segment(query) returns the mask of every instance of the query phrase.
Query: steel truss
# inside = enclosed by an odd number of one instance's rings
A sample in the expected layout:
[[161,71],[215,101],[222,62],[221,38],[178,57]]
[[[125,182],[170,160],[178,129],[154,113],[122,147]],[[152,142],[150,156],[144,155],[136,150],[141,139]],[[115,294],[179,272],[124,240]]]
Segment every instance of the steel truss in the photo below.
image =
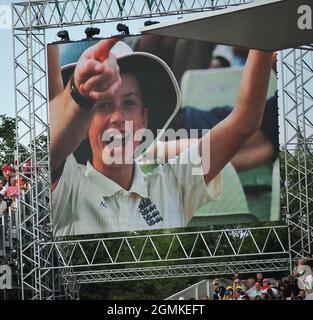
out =
[[219,275],[219,276],[231,274],[235,270],[241,274],[260,272],[265,272],[269,270],[279,272],[289,268],[289,259],[275,259],[249,260],[229,262],[211,263],[184,265],[176,265],[164,267],[127,268],[110,270],[89,271],[77,272],[73,273],[68,277],[64,277],[64,283],[66,283],[74,278],[75,281],[79,284],[83,284],[103,282],[111,282],[139,280],[149,280],[165,278],[169,278],[197,276],[197,277],[201,276],[206,277]]
[[[146,279],[186,276],[228,274],[235,272],[280,271],[289,269],[292,264],[292,259],[312,252],[312,199],[308,199],[308,188],[312,186],[312,181],[307,176],[312,173],[307,165],[307,151],[312,142],[312,124],[309,119],[312,114],[312,97],[307,88],[312,78],[313,60],[309,48],[300,50],[292,49],[279,53],[280,67],[283,86],[280,90],[283,98],[284,126],[285,173],[287,177],[291,174],[297,173],[299,177],[297,185],[286,185],[287,209],[288,225],[232,230],[204,231],[189,233],[175,233],[109,238],[77,240],[53,241],[51,229],[51,202],[49,156],[49,126],[47,96],[46,47],[45,29],[117,21],[124,19],[138,19],[209,10],[251,2],[242,0],[204,0],[192,1],[170,0],[42,0],[12,4],[12,10],[16,114],[18,173],[25,178],[31,187],[18,199],[19,223],[19,259],[22,295],[22,299],[54,299],[65,296],[75,298],[77,294],[77,285],[81,283]],[[21,166],[29,159],[33,165],[31,174],[24,174]],[[161,239],[169,242],[166,252],[160,252],[157,243]],[[97,255],[100,251],[107,256],[99,261]],[[146,259],[144,253],[149,245],[150,258]],[[250,242],[250,252],[245,252],[246,241]],[[127,249],[128,253],[126,260],[122,253]],[[300,140],[301,147],[294,148]],[[86,246],[91,246],[91,252],[86,250]],[[292,130],[291,138],[286,134]],[[286,236],[289,240],[286,248]]]
[[173,0],[105,0],[35,0],[30,3],[27,1],[13,4],[13,8],[16,18],[14,21],[14,28],[21,30],[29,30],[30,26],[37,29],[44,29],[65,26],[71,26],[94,23],[99,23],[125,20],[173,15],[223,8],[229,6],[252,2],[248,0]]
[[47,242],[39,244],[41,252],[46,252],[47,259],[47,263],[42,265],[41,270],[48,270],[51,268],[48,262],[53,254],[57,254],[60,263],[59,266],[53,266],[53,269],[59,269],[70,268],[74,270],[82,268],[140,264],[154,264],[168,262],[177,262],[181,261],[190,262],[198,260],[216,259],[220,259],[232,257],[240,258],[244,257],[271,256],[276,258],[280,255],[288,257],[288,248],[285,244],[288,237],[287,232],[287,226],[278,226],[274,227],[267,227],[205,231],[182,233],[175,233],[122,237],[76,240],[71,240]]
[[[313,57],[312,46],[306,46],[301,48],[286,50],[280,53],[282,85],[283,111],[284,123],[284,163],[286,198],[286,210],[290,232],[290,249],[291,257],[295,259],[312,254],[313,246],[313,200],[307,192],[312,191],[313,183],[313,168],[312,164],[313,152],[313,97],[312,93],[313,77]],[[298,177],[291,181],[290,177]]]

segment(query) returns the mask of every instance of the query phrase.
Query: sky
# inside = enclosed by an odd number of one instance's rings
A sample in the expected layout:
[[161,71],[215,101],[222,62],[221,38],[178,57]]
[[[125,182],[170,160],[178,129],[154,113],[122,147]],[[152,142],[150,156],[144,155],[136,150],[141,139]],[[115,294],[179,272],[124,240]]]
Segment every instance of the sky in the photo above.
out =
[[14,117],[14,96],[13,73],[13,55],[12,34],[11,30],[8,25],[9,21],[3,21],[7,16],[4,9],[7,9],[6,5],[10,5],[11,0],[0,0],[0,41],[1,45],[0,54],[0,114],[6,113]]

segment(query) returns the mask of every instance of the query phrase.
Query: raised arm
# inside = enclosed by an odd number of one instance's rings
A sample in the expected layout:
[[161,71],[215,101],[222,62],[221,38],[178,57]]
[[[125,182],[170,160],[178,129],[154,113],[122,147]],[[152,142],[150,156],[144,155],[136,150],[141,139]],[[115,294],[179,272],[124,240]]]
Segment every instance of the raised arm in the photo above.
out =
[[[69,154],[73,152],[87,135],[90,118],[93,111],[85,110],[74,101],[70,93],[70,83],[68,83],[64,90],[51,100],[49,109],[50,115],[51,149],[51,161],[52,171],[57,170],[61,165]],[[76,66],[73,77],[75,86],[81,95],[96,101],[104,98],[107,94],[111,94],[117,90],[121,82],[119,71],[115,56],[109,51],[112,47],[119,39],[111,39],[109,40],[103,40],[88,49],[83,53]]]
[[200,154],[202,158],[202,164],[204,172],[204,179],[206,183],[210,182],[234,156],[236,153],[247,140],[251,136],[257,131],[260,125],[263,115],[266,99],[271,68],[272,64],[272,53],[255,50],[250,50],[248,58],[242,78],[236,103],[234,109],[228,117],[222,121],[200,140]]

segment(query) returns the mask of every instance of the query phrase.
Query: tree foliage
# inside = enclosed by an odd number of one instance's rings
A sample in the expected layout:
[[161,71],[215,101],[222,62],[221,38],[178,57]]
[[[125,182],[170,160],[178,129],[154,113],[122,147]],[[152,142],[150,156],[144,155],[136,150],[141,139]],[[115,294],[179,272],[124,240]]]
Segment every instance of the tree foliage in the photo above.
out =
[[12,153],[13,152],[15,148],[16,124],[15,119],[4,114],[3,114],[1,115],[0,116],[0,163],[2,163],[8,153]]

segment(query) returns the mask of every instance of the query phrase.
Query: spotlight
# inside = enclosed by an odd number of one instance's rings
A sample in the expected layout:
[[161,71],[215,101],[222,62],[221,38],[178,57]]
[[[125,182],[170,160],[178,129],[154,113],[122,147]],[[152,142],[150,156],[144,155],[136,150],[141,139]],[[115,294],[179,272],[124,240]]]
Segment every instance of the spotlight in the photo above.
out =
[[99,35],[100,31],[100,29],[99,28],[89,27],[85,29],[86,38],[88,39],[92,39],[95,35]]
[[62,30],[58,32],[57,35],[60,39],[61,37],[61,41],[67,42],[65,41],[70,41],[69,34],[67,30]]
[[116,28],[118,32],[122,33],[124,35],[128,35],[130,34],[129,31],[128,25],[127,27],[125,24],[119,23]]
[[144,24],[145,27],[148,26],[152,25],[157,24],[160,22],[158,21],[145,21]]

